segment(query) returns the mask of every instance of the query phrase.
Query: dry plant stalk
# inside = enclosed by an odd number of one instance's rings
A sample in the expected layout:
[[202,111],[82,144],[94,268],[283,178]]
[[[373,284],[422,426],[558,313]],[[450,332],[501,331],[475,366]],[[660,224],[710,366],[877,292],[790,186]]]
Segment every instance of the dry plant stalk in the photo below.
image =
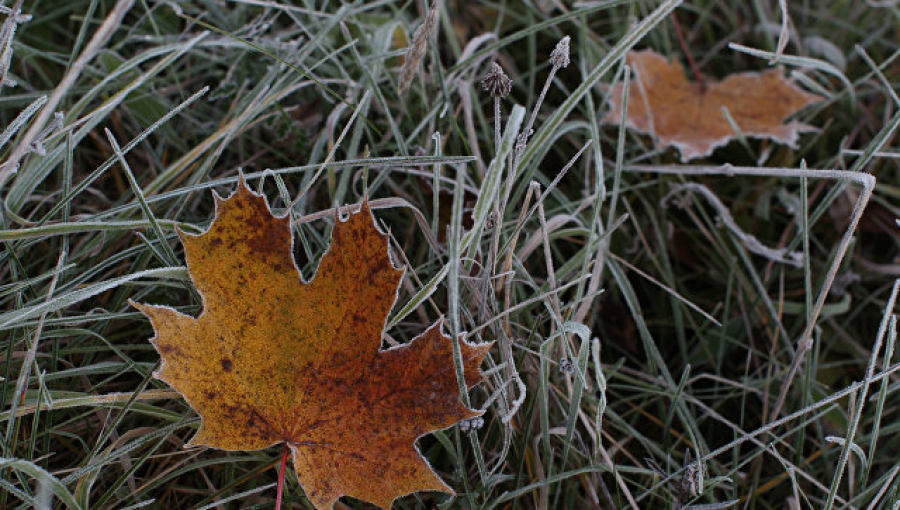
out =
[[429,35],[434,32],[437,26],[438,16],[438,4],[439,0],[434,0],[423,24],[418,27],[414,34],[412,43],[407,52],[400,72],[399,91],[401,94],[408,89],[424,57],[427,47],[427,40]]
[[499,151],[501,136],[501,100],[507,97],[511,90],[511,81],[500,65],[495,62],[493,62],[489,71],[482,80],[482,85],[485,91],[493,97],[494,109],[495,145],[495,152]]

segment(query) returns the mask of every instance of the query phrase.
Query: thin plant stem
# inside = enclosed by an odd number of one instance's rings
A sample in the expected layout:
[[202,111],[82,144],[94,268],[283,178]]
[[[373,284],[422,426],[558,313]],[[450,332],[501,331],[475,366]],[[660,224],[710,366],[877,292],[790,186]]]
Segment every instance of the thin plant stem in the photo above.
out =
[[284,482],[285,477],[286,465],[290,450],[287,444],[285,442],[281,459],[278,477],[275,509],[280,510],[282,506],[282,502]]
[[495,96],[494,99],[494,117],[495,139],[495,156],[499,151],[501,140],[501,109],[500,98]]
[[675,12],[671,12],[670,16],[677,38],[688,63],[695,80],[702,92],[706,91],[706,82],[702,75],[696,62],[692,56],[683,33],[682,29]]
[[515,149],[515,155],[512,176],[518,170],[519,162],[527,147],[529,137],[531,136],[538,113],[553,80],[557,72],[560,68],[567,67],[569,63],[569,46],[570,36],[565,36],[557,45],[551,54],[550,59],[552,66],[526,126],[519,136]]

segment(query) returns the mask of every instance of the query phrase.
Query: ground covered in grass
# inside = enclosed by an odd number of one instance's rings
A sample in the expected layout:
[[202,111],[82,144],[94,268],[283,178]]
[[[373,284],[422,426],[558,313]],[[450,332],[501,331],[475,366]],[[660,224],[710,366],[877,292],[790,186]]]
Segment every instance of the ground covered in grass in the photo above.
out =
[[[900,106],[896,89],[900,4],[892,1],[779,2],[774,0],[440,1],[431,17],[429,1],[226,0],[7,0],[0,3],[0,301],[0,446],[0,508],[272,508],[281,449],[234,452],[184,447],[199,425],[199,417],[176,392],[151,375],[159,365],[149,322],[128,301],[163,304],[196,316],[202,303],[188,276],[175,227],[194,233],[209,226],[215,208],[210,189],[224,196],[235,189],[241,169],[251,187],[293,218],[297,266],[311,276],[330,239],[335,207],[371,198],[376,217],[390,233],[394,258],[407,272],[385,333],[384,347],[406,342],[443,315],[449,332],[466,332],[471,342],[496,341],[483,366],[488,380],[468,393],[473,407],[486,410],[482,424],[468,422],[419,439],[418,448],[457,495],[423,491],[395,501],[395,508],[899,508],[900,430],[896,344],[898,157],[894,151]],[[674,148],[656,148],[653,138],[601,121],[612,108],[610,89],[626,77],[625,55],[631,49],[652,49],[685,65],[691,80],[717,80],[732,73],[780,68],[819,100],[794,118],[813,127],[792,147],[744,136],[687,165]],[[293,470],[287,469],[284,507],[311,508]],[[497,74],[481,87],[494,62],[511,78],[509,95]],[[363,502],[343,497],[338,507],[367,508]]]

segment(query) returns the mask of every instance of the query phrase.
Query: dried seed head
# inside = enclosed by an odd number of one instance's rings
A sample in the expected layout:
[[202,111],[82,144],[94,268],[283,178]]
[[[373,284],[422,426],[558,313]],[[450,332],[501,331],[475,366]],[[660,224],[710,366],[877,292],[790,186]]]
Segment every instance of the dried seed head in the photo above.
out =
[[553,51],[551,52],[550,59],[551,64],[556,68],[564,68],[568,66],[570,62],[570,44],[571,38],[568,36],[564,36],[557,44]]
[[511,92],[511,80],[496,62],[491,64],[491,68],[482,81],[483,88],[492,95],[497,98],[504,98]]
[[426,53],[428,36],[436,30],[438,19],[438,0],[434,0],[423,24],[418,27],[413,36],[413,41],[406,53],[404,62],[401,68],[399,83],[399,90],[401,94],[409,87]]

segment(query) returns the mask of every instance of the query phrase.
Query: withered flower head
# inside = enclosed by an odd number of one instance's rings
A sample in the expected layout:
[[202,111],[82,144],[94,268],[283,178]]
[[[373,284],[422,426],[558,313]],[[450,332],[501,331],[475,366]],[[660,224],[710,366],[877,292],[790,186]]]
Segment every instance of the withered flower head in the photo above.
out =
[[511,81],[499,64],[493,62],[489,71],[482,80],[482,85],[485,90],[497,98],[504,98],[511,92]]
[[570,62],[570,42],[571,38],[568,36],[564,36],[557,44],[550,56],[550,61],[553,66],[557,68],[564,68],[568,66]]

